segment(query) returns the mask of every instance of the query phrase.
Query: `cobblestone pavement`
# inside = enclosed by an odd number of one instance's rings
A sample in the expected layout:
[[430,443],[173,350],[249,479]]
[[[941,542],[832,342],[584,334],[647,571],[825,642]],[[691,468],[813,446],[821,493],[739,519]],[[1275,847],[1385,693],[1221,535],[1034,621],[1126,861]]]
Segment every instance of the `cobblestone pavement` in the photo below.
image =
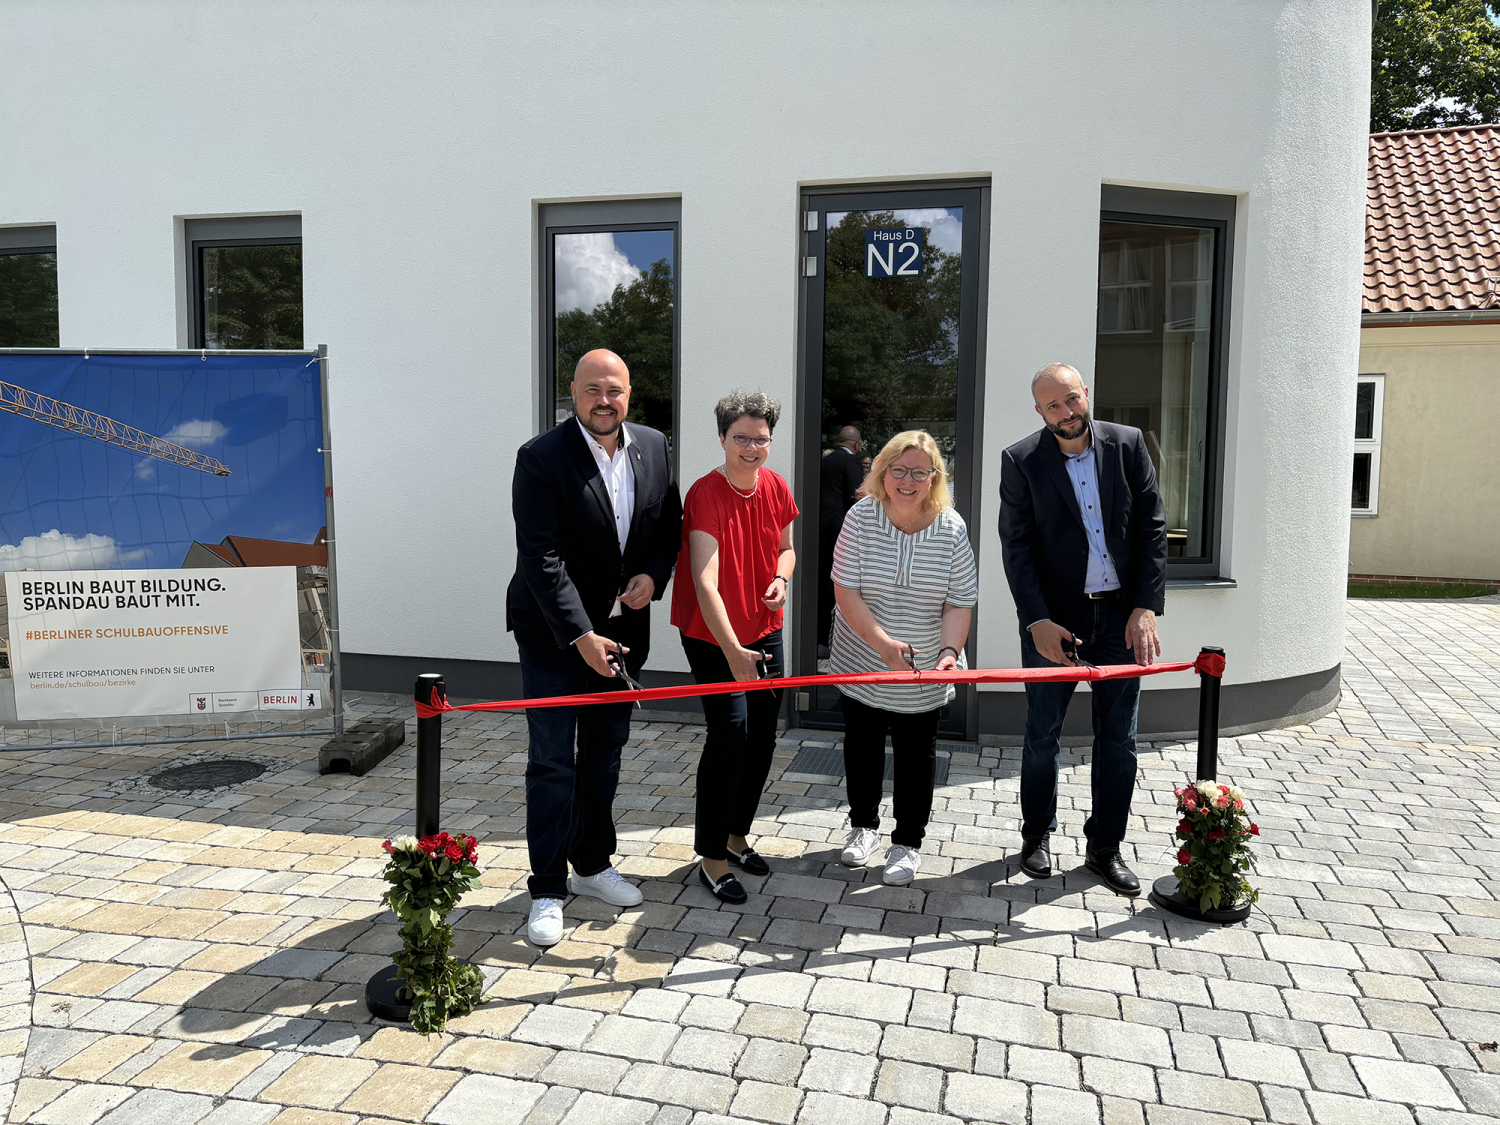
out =
[[[801,736],[784,739],[757,833],[774,869],[740,908],[721,907],[691,882],[691,806],[700,727],[650,718],[633,733],[620,784],[621,868],[642,884],[645,905],[619,913],[592,899],[569,902],[567,940],[543,954],[523,941],[522,720],[471,715],[447,719],[445,827],[481,836],[485,883],[454,916],[460,952],[485,967],[494,1000],[430,1040],[368,1017],[361,988],[396,943],[390,917],[379,908],[380,839],[408,826],[415,766],[410,746],[363,778],[316,776],[315,740],[6,754],[0,823],[0,1078],[11,1121],[55,1125],[344,1125],[426,1121],[455,1125],[720,1125],[732,1121],[904,1125],[968,1122],[1180,1125],[1254,1120],[1459,1125],[1500,1116],[1500,885],[1487,868],[1500,849],[1490,818],[1500,811],[1500,597],[1457,603],[1352,602],[1343,706],[1313,725],[1224,741],[1224,776],[1250,792],[1259,825],[1260,912],[1236,928],[1201,928],[1111,894],[1078,866],[1087,768],[1070,752],[1062,785],[1061,876],[1036,884],[1017,874],[1017,749],[981,746],[952,752],[917,882],[899,890],[836,862],[844,831],[841,785],[785,772]],[[1192,767],[1192,746],[1145,746],[1129,847],[1143,881],[1167,872],[1172,783]],[[164,763],[237,755],[267,763],[263,777],[219,792],[170,794],[145,780]],[[364,696],[362,713],[399,713],[400,700]]]

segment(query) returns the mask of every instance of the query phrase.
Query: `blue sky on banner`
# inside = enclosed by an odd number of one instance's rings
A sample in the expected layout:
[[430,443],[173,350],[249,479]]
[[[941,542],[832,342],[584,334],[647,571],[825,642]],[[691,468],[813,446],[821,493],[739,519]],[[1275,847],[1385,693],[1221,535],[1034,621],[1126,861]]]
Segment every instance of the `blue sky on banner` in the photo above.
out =
[[232,472],[225,478],[160,460],[0,410],[0,571],[180,567],[194,540],[217,544],[228,535],[311,543],[324,523],[321,405],[317,366],[296,355],[172,356],[0,355],[0,380],[85,408],[220,460]]

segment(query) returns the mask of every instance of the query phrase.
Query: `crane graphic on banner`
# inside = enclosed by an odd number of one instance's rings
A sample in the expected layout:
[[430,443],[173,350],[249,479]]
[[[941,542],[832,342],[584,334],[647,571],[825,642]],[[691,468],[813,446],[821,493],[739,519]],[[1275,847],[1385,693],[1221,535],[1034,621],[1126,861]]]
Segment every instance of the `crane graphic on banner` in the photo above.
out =
[[0,380],[0,409],[46,424],[164,461],[218,476],[228,476],[231,472],[221,461],[147,433],[119,421]]

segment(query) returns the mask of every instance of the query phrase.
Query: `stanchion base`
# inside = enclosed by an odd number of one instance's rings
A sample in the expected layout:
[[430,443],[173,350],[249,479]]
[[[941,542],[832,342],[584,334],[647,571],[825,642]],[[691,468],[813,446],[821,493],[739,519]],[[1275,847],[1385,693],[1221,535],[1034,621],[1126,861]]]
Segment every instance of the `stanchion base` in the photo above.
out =
[[379,1018],[395,1022],[409,1022],[411,1003],[407,1000],[403,1000],[398,997],[401,980],[397,966],[393,963],[380,968],[367,982],[365,993],[366,1005],[371,1014]]
[[1252,904],[1245,902],[1228,908],[1201,910],[1196,902],[1183,897],[1178,891],[1178,879],[1171,874],[1156,880],[1148,898],[1158,906],[1174,914],[1196,921],[1218,924],[1229,924],[1245,920],[1250,912]]

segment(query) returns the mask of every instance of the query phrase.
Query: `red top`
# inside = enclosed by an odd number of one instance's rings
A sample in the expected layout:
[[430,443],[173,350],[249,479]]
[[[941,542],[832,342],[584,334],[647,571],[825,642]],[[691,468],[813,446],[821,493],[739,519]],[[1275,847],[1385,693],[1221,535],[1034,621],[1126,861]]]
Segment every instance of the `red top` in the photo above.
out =
[[671,623],[688,636],[717,645],[701,611],[690,565],[689,533],[696,530],[709,534],[718,542],[718,590],[739,643],[748,644],[781,627],[784,612],[768,610],[761,600],[776,571],[783,529],[800,514],[788,484],[782,476],[762,466],[753,495],[746,497],[735,489],[717,468],[699,479],[690,488],[684,502],[683,533],[672,598]]

